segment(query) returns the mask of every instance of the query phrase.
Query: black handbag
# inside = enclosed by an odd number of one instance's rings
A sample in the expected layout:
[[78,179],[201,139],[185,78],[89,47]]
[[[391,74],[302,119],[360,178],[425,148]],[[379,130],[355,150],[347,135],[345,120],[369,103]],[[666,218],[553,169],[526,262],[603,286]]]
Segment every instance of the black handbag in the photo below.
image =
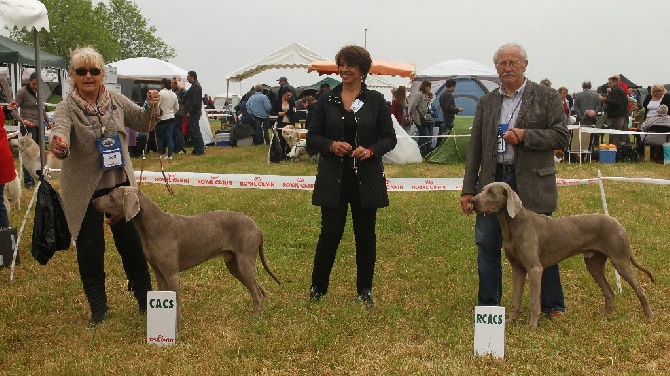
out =
[[269,151],[269,161],[273,163],[280,163],[284,158],[280,141],[279,140],[279,135],[277,131],[273,129],[273,136],[270,144]]

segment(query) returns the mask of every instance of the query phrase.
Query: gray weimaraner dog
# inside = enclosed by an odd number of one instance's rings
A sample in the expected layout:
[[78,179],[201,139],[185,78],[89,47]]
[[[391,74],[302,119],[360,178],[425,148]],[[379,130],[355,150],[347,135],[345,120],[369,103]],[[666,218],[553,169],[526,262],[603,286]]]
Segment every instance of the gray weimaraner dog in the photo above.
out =
[[94,200],[94,207],[99,211],[109,214],[109,223],[114,223],[123,218],[133,222],[138,231],[146,258],[154,271],[159,290],[176,291],[179,313],[179,273],[217,256],[223,257],[229,272],[249,290],[253,303],[253,316],[257,317],[260,313],[265,293],[257,281],[255,275],[256,258],[259,253],[263,268],[279,284],[279,280],[270,269],[264,256],[262,232],[252,219],[241,213],[229,211],[219,211],[207,212],[192,216],[186,216],[167,213],[160,209],[150,198],[135,187],[123,186],[115,189],[107,195]]
[[652,274],[637,262],[631,252],[627,233],[617,220],[604,214],[590,214],[553,218],[524,209],[520,199],[507,183],[496,182],[489,184],[471,200],[473,208],[477,213],[486,214],[496,213],[502,230],[504,252],[512,267],[512,308],[507,321],[513,321],[520,311],[526,273],[528,274],[530,294],[530,326],[537,326],[540,313],[540,291],[543,269],[576,254],[583,253],[587,269],[600,287],[604,296],[606,314],[611,312],[614,293],[605,276],[605,265],[608,258],[622,277],[628,282],[637,295],[646,316],[651,317],[651,312],[644,290],[637,282],[634,275],[633,265],[648,275],[654,281]]

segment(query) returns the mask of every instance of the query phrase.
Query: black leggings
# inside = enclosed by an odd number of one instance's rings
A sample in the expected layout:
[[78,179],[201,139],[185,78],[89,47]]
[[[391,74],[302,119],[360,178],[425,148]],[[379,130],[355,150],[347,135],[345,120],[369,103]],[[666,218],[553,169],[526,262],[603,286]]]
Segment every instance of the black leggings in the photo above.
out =
[[[104,226],[104,215],[96,210],[90,202],[83,220],[79,234],[76,240],[77,259],[81,280],[87,280],[104,275],[104,253],[105,249]],[[130,279],[148,270],[147,262],[142,250],[141,241],[138,233],[132,222],[127,222],[123,219],[111,226],[115,246],[121,257],[124,270]],[[102,196],[112,190],[102,190],[96,192],[93,198]]]

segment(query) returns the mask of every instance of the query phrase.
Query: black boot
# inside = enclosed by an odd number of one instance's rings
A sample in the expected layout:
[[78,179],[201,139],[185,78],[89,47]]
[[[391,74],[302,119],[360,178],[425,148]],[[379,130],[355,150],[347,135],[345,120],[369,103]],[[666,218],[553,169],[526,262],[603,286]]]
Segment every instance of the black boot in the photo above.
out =
[[105,288],[105,274],[101,275],[101,276],[85,280],[82,280],[84,291],[90,307],[91,313],[91,318],[88,323],[88,327],[93,327],[100,323],[105,319],[108,308],[107,303],[107,298]]
[[139,313],[146,313],[147,307],[147,292],[152,290],[151,281],[151,277],[147,269],[139,273],[137,273],[128,280],[128,291],[132,291],[138,303]]

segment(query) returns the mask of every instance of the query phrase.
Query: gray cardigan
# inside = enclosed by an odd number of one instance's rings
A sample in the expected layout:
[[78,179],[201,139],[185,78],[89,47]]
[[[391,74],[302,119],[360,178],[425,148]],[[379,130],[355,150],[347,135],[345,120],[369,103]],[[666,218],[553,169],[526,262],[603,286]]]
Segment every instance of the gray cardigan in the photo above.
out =
[[[103,176],[100,154],[97,148],[96,137],[89,123],[89,119],[74,101],[68,95],[57,107],[55,113],[55,124],[52,128],[52,135],[59,135],[69,144],[70,154],[64,159],[60,178],[63,204],[69,229],[73,239],[77,239],[81,225],[89,203]],[[105,121],[106,126],[115,126],[121,140],[125,173],[131,185],[137,186],[128,149],[128,135],[124,127],[128,127],[140,132],[146,132],[151,115],[149,110],[145,110],[120,93],[110,92],[112,103],[117,108],[106,114],[103,119],[113,114],[115,121]],[[98,119],[94,116],[90,116],[94,124],[98,127]]]
[[[563,108],[558,91],[527,80],[515,127],[525,129],[525,137],[523,142],[515,147],[516,178],[519,196],[527,209],[539,213],[554,212],[557,208],[556,170],[553,151],[565,148],[568,143],[568,135]],[[462,194],[475,194],[481,192],[484,186],[495,181],[497,148],[496,142],[502,102],[502,97],[498,88],[480,98],[473,123],[465,166]]]

